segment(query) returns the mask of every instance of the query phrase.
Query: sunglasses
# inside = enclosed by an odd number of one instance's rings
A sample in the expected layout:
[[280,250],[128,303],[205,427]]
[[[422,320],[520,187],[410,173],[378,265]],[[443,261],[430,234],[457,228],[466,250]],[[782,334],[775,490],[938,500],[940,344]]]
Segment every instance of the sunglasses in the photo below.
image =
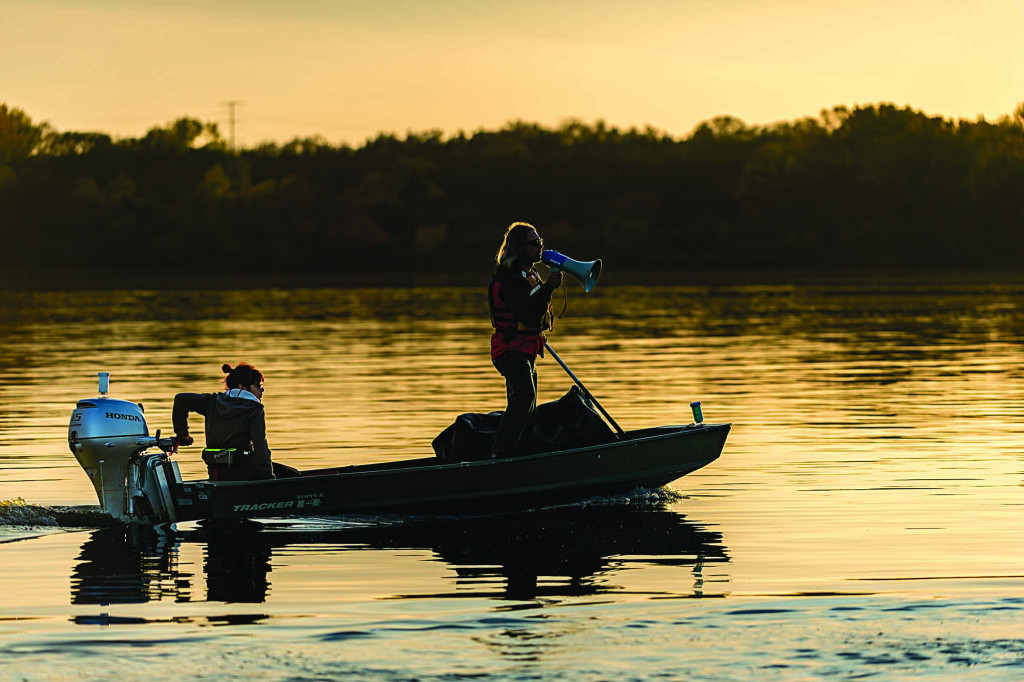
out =
[[539,247],[542,248],[544,243],[542,239],[537,239],[533,240],[527,241],[524,243],[529,246]]

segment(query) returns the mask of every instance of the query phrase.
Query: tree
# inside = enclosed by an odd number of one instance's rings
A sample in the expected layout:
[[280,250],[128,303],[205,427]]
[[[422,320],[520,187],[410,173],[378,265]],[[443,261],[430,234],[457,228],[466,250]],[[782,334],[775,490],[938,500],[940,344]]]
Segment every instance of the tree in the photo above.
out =
[[36,151],[48,127],[45,123],[39,126],[33,125],[31,120],[22,110],[10,107],[6,104],[0,104],[0,166],[7,166],[14,167],[24,162]]
[[193,118],[184,117],[178,119],[166,127],[155,127],[149,130],[144,138],[140,142],[142,146],[156,152],[164,153],[181,154],[192,148],[198,147],[200,141],[204,141],[207,145],[223,147],[217,124],[213,123],[205,123]]

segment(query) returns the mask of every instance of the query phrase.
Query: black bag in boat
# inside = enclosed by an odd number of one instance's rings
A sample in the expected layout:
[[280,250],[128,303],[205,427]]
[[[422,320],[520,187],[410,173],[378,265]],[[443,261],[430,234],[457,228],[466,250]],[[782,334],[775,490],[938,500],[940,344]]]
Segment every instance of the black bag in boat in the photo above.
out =
[[[557,400],[539,405],[535,411],[532,427],[524,431],[517,454],[524,455],[570,449],[614,441],[614,433],[579,388],[573,385],[567,393]],[[488,413],[467,413],[461,415],[431,442],[436,456],[449,461],[471,461],[489,459],[503,411]]]

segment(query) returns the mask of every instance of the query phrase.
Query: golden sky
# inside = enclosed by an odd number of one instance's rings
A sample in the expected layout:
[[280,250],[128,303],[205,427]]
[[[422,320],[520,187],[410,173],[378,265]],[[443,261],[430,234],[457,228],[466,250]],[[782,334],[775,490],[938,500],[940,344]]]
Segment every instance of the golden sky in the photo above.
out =
[[142,2],[126,0],[0,0],[0,99],[61,130],[97,130],[132,137],[184,115],[220,123],[227,137],[228,100],[238,100],[235,135],[240,146],[320,134],[332,143],[358,144],[380,131],[398,133],[439,129],[447,133],[500,127],[514,118],[552,126],[569,117],[627,127],[650,125],[677,136],[687,135],[700,121],[727,114],[757,125],[812,116],[831,106],[889,102],[952,118],[998,118],[1024,100],[1024,0],[875,0],[844,2],[817,0],[620,0],[487,2],[483,0],[185,0]]

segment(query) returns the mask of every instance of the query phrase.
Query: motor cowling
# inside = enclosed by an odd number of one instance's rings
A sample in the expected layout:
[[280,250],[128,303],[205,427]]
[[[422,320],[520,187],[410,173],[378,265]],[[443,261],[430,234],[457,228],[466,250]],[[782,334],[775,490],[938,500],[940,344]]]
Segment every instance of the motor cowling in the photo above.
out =
[[132,402],[102,396],[79,401],[71,416],[68,433],[69,447],[91,480],[103,509],[117,518],[127,519],[129,510],[127,481],[129,464],[133,456],[151,444],[142,406]]

